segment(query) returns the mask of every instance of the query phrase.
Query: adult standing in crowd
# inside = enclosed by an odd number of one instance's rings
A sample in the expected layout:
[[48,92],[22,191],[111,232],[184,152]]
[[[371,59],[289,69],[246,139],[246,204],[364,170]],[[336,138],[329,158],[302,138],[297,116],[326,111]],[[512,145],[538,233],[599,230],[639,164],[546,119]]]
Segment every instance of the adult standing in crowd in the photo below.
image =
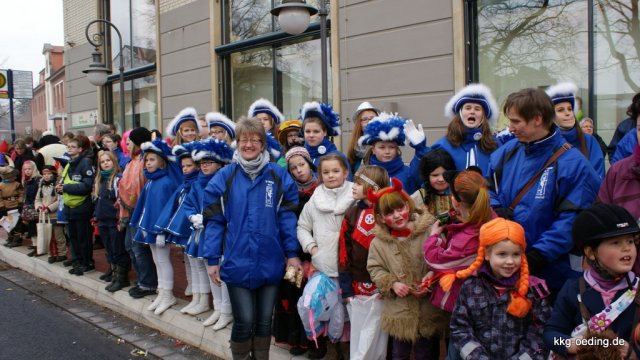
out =
[[[579,124],[583,133],[593,136],[596,140],[602,151],[604,158],[607,154],[607,146],[601,136],[595,132],[595,125],[593,119],[589,118],[590,117],[586,117],[579,121]],[[576,101],[577,99],[579,97],[576,97]]]
[[271,323],[279,284],[284,275],[285,264],[302,270],[297,254],[300,249],[296,235],[296,217],[294,212],[298,202],[298,192],[295,182],[285,169],[270,161],[270,156],[266,148],[266,132],[258,119],[241,119],[235,128],[239,146],[234,155],[234,162],[219,171],[205,188],[204,209],[205,243],[203,247],[203,256],[208,262],[208,273],[214,283],[220,287],[221,280],[227,283],[234,320],[231,336],[231,350],[233,359],[249,359],[252,352],[255,359],[268,359],[271,337]]
[[445,106],[445,115],[451,119],[445,136],[439,139],[430,149],[442,148],[448,152],[454,160],[457,170],[464,170],[471,166],[478,166],[486,177],[488,173],[489,156],[498,146],[490,126],[498,119],[498,109],[495,100],[489,88],[482,84],[470,84],[454,95]]
[[573,247],[571,228],[578,211],[589,207],[595,199],[601,180],[591,165],[579,151],[566,143],[554,121],[555,107],[548,95],[542,89],[525,89],[508,95],[504,107],[504,112],[509,120],[509,128],[518,140],[508,142],[492,154],[489,168],[492,181],[491,204],[499,215],[513,219],[524,227],[527,241],[527,257],[531,274],[544,279],[553,292],[557,293],[567,279],[578,277],[582,268],[581,256],[569,254]]
[[363,134],[368,123],[380,114],[380,110],[368,102],[362,102],[357,108],[352,118],[353,124],[353,128],[350,141],[346,153],[347,158],[352,172],[355,173],[361,164],[367,152],[371,147],[368,145],[360,145],[358,142],[360,138]]
[[632,103],[628,107],[626,113],[628,117],[619,123],[609,144],[607,150],[610,160],[612,159],[618,143],[629,131],[635,128],[638,121],[638,116],[640,116],[640,92],[632,97]]

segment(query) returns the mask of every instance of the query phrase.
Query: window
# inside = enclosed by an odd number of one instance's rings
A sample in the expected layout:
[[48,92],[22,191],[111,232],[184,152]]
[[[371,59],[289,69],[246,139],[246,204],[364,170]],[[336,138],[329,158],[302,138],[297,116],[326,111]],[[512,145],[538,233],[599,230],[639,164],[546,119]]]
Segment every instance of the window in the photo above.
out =
[[599,133],[607,141],[611,136],[618,121],[626,118],[625,111],[635,93],[640,92],[640,73],[634,70],[640,66],[640,50],[634,46],[634,39],[640,38],[640,28],[631,24],[638,19],[638,0],[627,1],[619,0],[532,0],[479,0],[467,3],[467,37],[472,40],[468,49],[468,80],[482,82],[491,88],[500,104],[510,93],[525,87],[546,87],[562,81],[571,81],[577,84],[583,101],[583,115],[594,118]]

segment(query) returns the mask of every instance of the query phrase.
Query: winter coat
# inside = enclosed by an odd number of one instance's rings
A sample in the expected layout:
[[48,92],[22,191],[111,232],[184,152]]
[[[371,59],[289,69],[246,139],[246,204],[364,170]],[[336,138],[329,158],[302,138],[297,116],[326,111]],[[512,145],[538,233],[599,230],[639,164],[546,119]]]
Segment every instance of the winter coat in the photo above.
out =
[[607,151],[610,159],[612,158],[616,149],[618,142],[631,130],[636,128],[636,119],[630,117],[621,121],[616,128],[616,129],[608,146]]
[[[571,338],[571,334],[576,326],[583,323],[579,306],[578,297],[580,293],[579,288],[578,279],[570,279],[565,284],[558,294],[552,312],[551,317],[544,326],[543,339],[548,348],[555,353],[563,356],[567,355],[566,348],[563,344],[558,345],[558,339],[567,339]],[[625,342],[629,340],[631,332],[634,327],[633,320],[637,307],[633,302],[613,321],[606,327],[614,331],[618,338],[623,339]],[[585,292],[581,296],[582,301],[586,306],[591,316],[598,315],[605,307],[602,295],[585,281]],[[616,301],[626,290],[619,290],[613,298],[612,303]],[[636,355],[640,355],[635,347]]]
[[199,172],[195,169],[193,173],[185,175],[183,182],[175,188],[168,200],[161,213],[156,221],[155,228],[159,231],[163,231],[167,233],[166,241],[182,246],[186,246],[192,232],[191,223],[188,218],[188,215],[184,208],[184,202]]
[[[587,154],[588,154],[587,159],[589,161],[600,178],[604,178],[605,173],[604,156],[596,139],[591,134],[583,134],[586,146]],[[565,140],[582,153],[581,147],[579,141],[576,127],[580,125],[576,125],[571,130],[560,130],[561,133]]]
[[448,190],[442,194],[427,194],[428,190],[423,187],[411,194],[411,198],[418,207],[423,208],[430,213],[435,216],[444,213],[448,212],[452,207],[451,195]]
[[22,207],[23,202],[24,198],[24,191],[23,187],[21,183],[17,181],[12,181],[2,180],[0,183],[0,194],[1,198],[0,203],[0,208],[4,210],[16,209]]
[[393,282],[401,282],[409,286],[413,286],[419,283],[426,274],[428,269],[423,257],[423,245],[434,219],[430,214],[425,213],[416,217],[411,222],[413,229],[411,233],[407,238],[399,239],[392,236],[386,227],[377,224],[374,231],[375,237],[370,246],[367,267],[373,281],[382,295],[384,304],[381,322],[381,328],[395,338],[404,341],[414,341],[420,337],[428,338],[438,334],[443,334],[448,326],[448,315],[430,304],[428,297],[419,298],[410,294],[403,298],[398,297],[392,289]]
[[113,152],[116,157],[121,172],[123,172],[125,169],[127,165],[131,160],[131,158],[125,155],[123,151],[118,147],[113,151]]
[[431,146],[431,150],[441,148],[447,151],[453,159],[457,170],[463,170],[471,166],[478,166],[482,171],[484,176],[488,176],[490,153],[483,151],[479,146],[479,140],[474,139],[474,134],[481,134],[481,128],[474,129],[465,129],[465,138],[462,144],[456,146],[450,143],[446,136],[444,136]]
[[[137,231],[133,240],[147,244],[155,244],[157,235],[164,232],[155,227],[157,221],[163,208],[166,206],[173,191],[177,185],[169,175],[167,170],[155,170],[148,179],[139,197],[130,221],[130,225],[136,227]],[[164,175],[158,176],[158,171],[162,171]]]
[[42,182],[41,182],[36,195],[35,202],[35,208],[38,209],[43,206],[47,206],[48,210],[46,214],[49,220],[57,220],[58,200],[58,195],[55,190],[55,185],[57,184],[53,183],[46,185]]
[[[566,279],[579,277],[581,269],[581,256],[575,256],[571,261],[569,252],[573,249],[572,226],[575,218],[580,210],[590,207],[595,199],[601,180],[591,165],[577,149],[571,148],[559,157],[554,164],[546,169],[537,181],[522,198],[513,211],[513,219],[524,227],[527,243],[527,251],[536,250],[546,259],[547,265],[537,274],[533,274],[545,280],[548,286],[553,289],[561,288]],[[490,194],[492,208],[505,208],[509,206],[523,187],[542,167],[558,148],[566,142],[555,125],[551,130],[551,135],[539,141],[525,144],[514,139],[496,150],[491,157],[490,170],[492,182]]]
[[611,166],[598,193],[597,201],[603,203],[615,204],[625,208],[636,218],[640,218],[640,163],[634,156],[630,156]]
[[638,142],[638,131],[634,128],[626,134],[617,144],[615,151],[613,155],[610,159],[610,164],[612,165],[617,162],[633,154],[634,149]]
[[[95,172],[91,161],[81,154],[71,160],[66,166],[62,176],[63,186],[63,193],[72,196],[84,196],[85,198],[81,204],[72,208],[68,205],[68,201],[65,201],[64,208],[65,215],[67,220],[87,220],[91,218],[93,214],[93,203],[91,199],[91,193],[94,183]],[[68,181],[73,181],[78,183],[68,183]]]
[[141,156],[132,159],[124,170],[121,180],[119,183],[118,202],[119,208],[119,215],[121,219],[127,221],[133,212],[134,208],[146,181],[143,170],[143,162]]
[[32,177],[25,181],[24,185],[24,194],[25,198],[24,201],[24,205],[34,205],[36,196],[38,191],[40,181],[41,177]]
[[[534,291],[529,291],[526,296],[532,303],[532,307],[529,313],[523,318],[514,317],[506,312],[510,299],[510,292],[506,291],[500,295],[490,281],[483,276],[473,276],[466,280],[462,286],[451,320],[451,340],[455,348],[463,359],[532,359],[543,360],[547,358],[548,352],[542,340],[543,325],[548,321],[551,314],[551,308],[546,297],[540,298]],[[534,277],[530,277],[530,282],[535,281]]]
[[[436,275],[442,273],[449,273],[465,269],[475,261],[479,244],[479,231],[482,224],[456,223],[446,225],[446,236],[442,235],[430,235],[424,245],[424,257],[429,268]],[[450,313],[452,312],[464,280],[456,279],[448,292],[445,292],[440,285],[434,287],[431,297],[431,303],[436,306]]]
[[346,210],[340,233],[339,258],[339,280],[343,298],[351,297],[360,293],[367,295],[376,289],[367,270],[368,251],[370,244],[374,237],[373,230],[375,226],[375,216],[371,207],[367,206],[364,201],[359,201]]
[[330,277],[338,277],[338,254],[340,231],[344,215],[348,207],[353,203],[352,190],[353,183],[346,181],[341,187],[334,189],[327,189],[324,185],[320,185],[315,191],[303,209],[298,220],[297,235],[303,251],[308,254],[315,245],[319,251],[312,257],[312,263],[315,268]]
[[118,184],[120,177],[117,173],[114,179],[113,184],[109,187],[109,178],[105,177],[101,178],[100,190],[98,196],[95,200],[95,204],[94,217],[102,224],[116,224],[118,217],[118,211],[115,206],[117,199],[117,192]]
[[205,227],[205,237],[203,247],[203,257],[207,260],[209,265],[219,265],[224,248],[224,260],[221,265],[220,272],[221,278],[227,285],[252,289],[256,289],[265,285],[278,285],[283,278],[285,267],[285,258],[297,257],[300,248],[296,235],[296,222],[295,211],[298,201],[298,191],[293,179],[286,170],[274,163],[268,163],[252,180],[237,163],[232,163],[217,172],[205,188],[203,219]]
[[189,219],[190,215],[203,214],[203,205],[205,190],[208,183],[213,177],[215,174],[206,175],[199,171],[197,180],[191,185],[187,195],[182,203],[182,212],[189,224],[191,231],[186,244],[185,252],[192,257],[202,259],[203,257],[204,235],[204,229],[194,229]]
[[416,191],[420,185],[418,173],[408,166],[405,166],[401,156],[399,155],[393,160],[385,162],[379,161],[373,153],[370,157],[364,164],[380,166],[386,170],[390,178],[396,178],[402,182],[404,191],[410,194]]

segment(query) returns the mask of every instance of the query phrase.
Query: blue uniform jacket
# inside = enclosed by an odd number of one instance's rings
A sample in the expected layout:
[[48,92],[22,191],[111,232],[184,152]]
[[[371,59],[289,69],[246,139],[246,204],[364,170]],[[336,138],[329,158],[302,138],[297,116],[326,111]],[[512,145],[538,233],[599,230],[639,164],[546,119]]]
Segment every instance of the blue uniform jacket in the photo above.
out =
[[449,142],[445,136],[439,139],[436,143],[432,145],[431,150],[442,148],[448,152],[452,156],[457,170],[463,170],[471,166],[478,166],[482,171],[484,176],[489,175],[489,162],[491,154],[483,151],[479,146],[479,141],[474,139],[474,135],[482,133],[479,127],[478,129],[467,129],[464,142],[459,146],[455,146]]
[[377,160],[376,156],[372,154],[369,163],[372,165],[377,165],[387,170],[390,178],[394,177],[401,181],[403,185],[403,190],[409,194],[411,194],[419,188],[421,184],[419,175],[415,168],[404,165],[401,155],[399,155],[393,160],[386,162],[384,162]]
[[[553,166],[549,166],[516,206],[513,213],[513,220],[524,226],[528,249],[537,249],[549,263],[540,274],[533,274],[545,280],[550,288],[559,289],[567,279],[579,276],[579,272],[572,270],[569,252],[573,249],[572,226],[578,211],[590,207],[597,195],[601,180],[591,165],[577,149],[571,148],[562,155]],[[553,127],[551,136],[537,142],[525,144],[514,139],[497,149],[492,155],[489,167],[493,185],[490,193],[492,208],[508,207],[528,181],[538,172],[555,151],[566,142],[557,128]],[[577,256],[571,258],[573,269],[581,271],[581,258]],[[501,166],[502,170],[495,174]]]
[[610,164],[612,165],[616,162],[625,158],[632,155],[635,147],[638,143],[637,130],[634,128],[626,134],[617,144],[614,155],[610,159]]
[[[213,177],[216,174],[205,175],[200,171],[197,180],[192,185],[190,190],[183,203],[184,213],[188,219],[190,215],[198,214],[202,214],[205,189],[208,183]],[[191,226],[191,233],[188,239],[185,251],[189,256],[197,258],[204,258],[202,257],[204,242],[204,229],[194,229]]]
[[[545,324],[543,332],[543,340],[548,348],[559,355],[566,356],[566,347],[562,344],[558,345],[558,339],[567,339],[571,338],[571,334],[576,326],[583,323],[580,311],[578,299],[579,291],[578,279],[571,279],[565,283],[558,295],[550,318]],[[632,302],[611,324],[608,328],[614,331],[620,339],[628,342],[633,326],[632,324],[637,306]],[[586,283],[586,287],[585,292],[582,296],[582,300],[589,311],[591,316],[594,316],[601,312],[605,307],[601,294]],[[615,296],[611,303],[616,301],[626,290],[620,290]],[[633,347],[636,355],[640,355],[637,347]]]
[[186,246],[191,230],[191,224],[183,208],[184,201],[191,187],[191,183],[183,182],[171,195],[159,216],[158,220],[156,221],[155,228],[158,232],[163,231],[168,233],[166,240],[172,243],[182,246]]
[[234,163],[218,171],[205,189],[204,208],[205,237],[203,247],[203,257],[207,259],[209,265],[218,265],[224,252],[224,260],[221,265],[221,278],[227,285],[255,289],[265,285],[279,284],[284,274],[286,258],[296,257],[300,248],[296,233],[297,220],[294,212],[297,208],[298,198],[297,185],[285,169],[274,163],[267,164],[253,181],[238,164]]
[[[605,172],[604,156],[600,147],[596,139],[590,134],[584,134],[588,155],[589,153],[588,160],[592,165],[598,175],[604,180]],[[569,130],[560,130],[561,133],[565,140],[571,144],[576,149],[581,152],[581,150],[576,128],[575,127]]]
[[133,240],[148,244],[155,244],[156,240],[155,237],[162,231],[155,227],[157,221],[164,207],[168,204],[169,198],[177,185],[169,175],[165,175],[155,179],[148,179],[139,197],[130,220],[130,225],[138,228]]

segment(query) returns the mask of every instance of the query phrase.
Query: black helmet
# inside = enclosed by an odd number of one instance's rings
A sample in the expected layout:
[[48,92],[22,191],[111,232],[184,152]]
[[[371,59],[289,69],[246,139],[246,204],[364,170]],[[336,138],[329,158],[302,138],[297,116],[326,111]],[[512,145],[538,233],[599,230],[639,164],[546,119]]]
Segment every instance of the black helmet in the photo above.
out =
[[594,248],[598,246],[603,240],[622,235],[629,234],[640,233],[640,228],[637,221],[625,208],[612,204],[605,204],[599,203],[579,213],[574,222],[572,231],[574,244],[578,249],[582,249],[587,246]]

